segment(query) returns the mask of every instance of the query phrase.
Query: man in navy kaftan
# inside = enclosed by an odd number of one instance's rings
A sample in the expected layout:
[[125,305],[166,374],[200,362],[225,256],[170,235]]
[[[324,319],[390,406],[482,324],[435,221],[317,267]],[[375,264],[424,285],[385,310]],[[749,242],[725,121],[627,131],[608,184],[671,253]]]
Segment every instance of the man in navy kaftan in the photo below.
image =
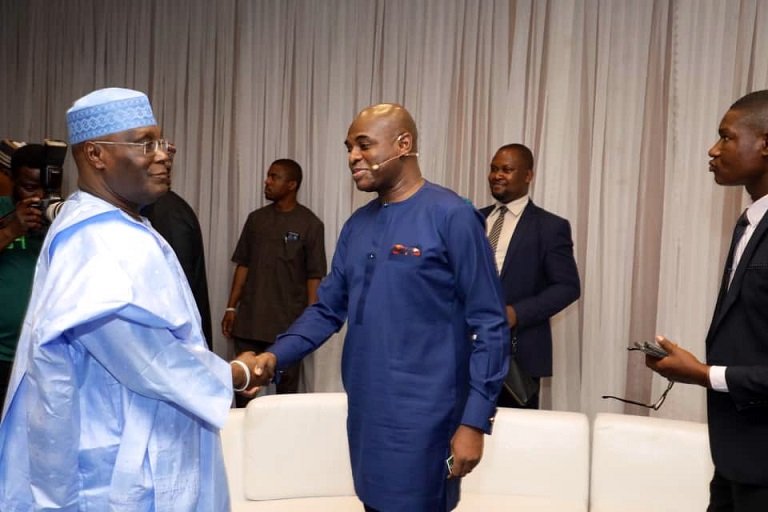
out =
[[[267,369],[275,359],[278,368],[288,366],[319,346],[347,320],[348,326],[342,361],[343,382],[348,395],[348,433],[355,490],[369,511],[432,512],[451,510],[458,501],[459,482],[481,459],[483,433],[490,433],[496,399],[507,369],[508,333],[500,287],[479,212],[453,192],[422,179],[415,157],[416,131],[409,114],[400,105],[377,105],[361,112],[351,126],[346,143],[353,176],[359,189],[376,191],[380,196],[355,212],[342,229],[330,273],[319,286],[318,302],[307,310],[271,348],[272,360],[265,359]],[[456,463],[450,474],[446,461],[452,454]]]

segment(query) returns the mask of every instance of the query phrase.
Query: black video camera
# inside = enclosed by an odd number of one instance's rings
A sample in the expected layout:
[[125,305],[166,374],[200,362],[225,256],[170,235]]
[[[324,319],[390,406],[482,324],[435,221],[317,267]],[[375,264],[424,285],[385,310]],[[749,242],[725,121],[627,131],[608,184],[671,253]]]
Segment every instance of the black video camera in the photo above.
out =
[[63,173],[63,164],[66,154],[68,146],[66,142],[60,140],[50,139],[45,139],[43,143],[45,150],[45,163],[44,167],[40,169],[40,178],[41,186],[44,192],[42,200],[35,205],[43,214],[44,219],[49,223],[53,220],[61,207],[63,203],[61,192]]

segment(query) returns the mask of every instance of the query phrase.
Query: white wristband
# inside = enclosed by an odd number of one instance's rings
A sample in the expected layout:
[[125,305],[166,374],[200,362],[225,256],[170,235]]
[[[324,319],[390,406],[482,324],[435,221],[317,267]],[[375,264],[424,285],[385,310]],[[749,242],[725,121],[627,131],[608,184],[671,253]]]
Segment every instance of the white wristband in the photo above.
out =
[[240,388],[232,388],[236,392],[241,392],[247,390],[250,385],[251,378],[249,369],[245,363],[239,360],[232,360],[229,364],[235,364],[241,367],[245,373],[246,377],[245,384]]
[[227,307],[226,309],[225,307],[225,312],[236,312],[237,310],[237,308],[233,307]]

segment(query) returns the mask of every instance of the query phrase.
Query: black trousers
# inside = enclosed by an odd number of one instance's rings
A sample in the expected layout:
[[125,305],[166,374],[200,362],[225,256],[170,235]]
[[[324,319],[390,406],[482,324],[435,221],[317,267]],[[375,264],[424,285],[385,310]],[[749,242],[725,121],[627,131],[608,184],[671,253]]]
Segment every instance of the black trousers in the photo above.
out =
[[768,511],[768,487],[744,484],[733,482],[725,478],[716,470],[710,484],[710,503],[706,512],[764,512]]

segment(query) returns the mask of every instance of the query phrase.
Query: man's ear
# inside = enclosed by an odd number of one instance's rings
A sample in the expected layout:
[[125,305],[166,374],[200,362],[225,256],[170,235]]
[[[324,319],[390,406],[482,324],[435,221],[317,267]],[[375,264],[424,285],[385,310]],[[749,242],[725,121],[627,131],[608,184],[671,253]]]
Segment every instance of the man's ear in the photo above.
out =
[[405,153],[409,153],[413,151],[413,137],[411,133],[406,131],[402,133],[397,137],[397,141],[398,147],[401,151]]
[[95,143],[88,141],[84,142],[83,152],[86,162],[92,167],[99,170],[105,169],[106,165],[103,159],[106,155],[103,147]]
[[768,157],[768,133],[764,133],[762,137],[761,153],[763,157]]

